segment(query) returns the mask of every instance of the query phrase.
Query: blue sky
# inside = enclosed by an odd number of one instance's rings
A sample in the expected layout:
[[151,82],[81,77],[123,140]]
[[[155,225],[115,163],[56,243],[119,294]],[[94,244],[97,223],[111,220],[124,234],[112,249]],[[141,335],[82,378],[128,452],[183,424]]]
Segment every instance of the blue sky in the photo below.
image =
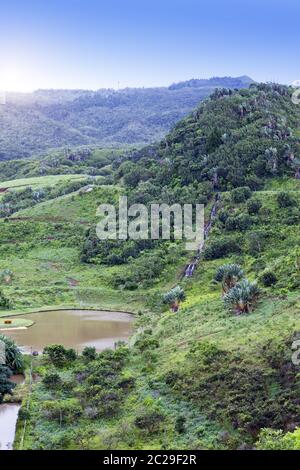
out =
[[1,0],[0,45],[0,77],[6,89],[29,90],[39,88],[81,88],[96,89],[104,87],[123,88],[129,86],[158,86],[192,78],[230,75],[234,76],[247,74],[257,80],[289,83],[300,78],[299,46],[300,42],[300,0],[206,0],[53,0],[49,1],[35,0]]

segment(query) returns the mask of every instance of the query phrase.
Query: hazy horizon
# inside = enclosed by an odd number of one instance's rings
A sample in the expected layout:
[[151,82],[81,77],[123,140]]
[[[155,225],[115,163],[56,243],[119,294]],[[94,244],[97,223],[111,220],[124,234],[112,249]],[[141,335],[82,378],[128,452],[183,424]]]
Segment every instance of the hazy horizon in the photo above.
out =
[[[180,82],[173,82],[165,85],[149,86],[136,86],[120,88],[113,87],[89,88],[38,88],[31,90],[22,91],[18,90],[3,90],[9,94],[30,94],[39,92],[52,91],[71,91],[95,92],[103,90],[107,90],[122,91],[128,89],[144,89],[163,88],[167,88],[172,85]],[[238,78],[243,77],[246,75],[241,75],[240,77],[236,77],[231,75],[229,76],[218,76],[214,75],[210,77],[189,77],[181,82],[197,79],[204,80],[208,80],[212,78]],[[257,81],[253,77],[247,76],[247,77],[253,79],[251,80]]]
[[117,89],[165,86],[193,78],[209,78],[213,76],[236,76],[247,75],[260,82],[278,82],[288,84],[300,78],[300,66],[297,60],[299,39],[298,19],[300,12],[300,5],[294,0],[279,1],[263,0],[245,0],[242,5],[236,0],[221,1],[171,0],[157,1],[117,0],[113,2],[92,0],[54,0],[50,3],[42,3],[35,0],[12,0],[1,7],[2,24],[0,33],[1,53],[0,88],[9,91],[30,92],[39,89],[76,89],[97,90],[103,88]]

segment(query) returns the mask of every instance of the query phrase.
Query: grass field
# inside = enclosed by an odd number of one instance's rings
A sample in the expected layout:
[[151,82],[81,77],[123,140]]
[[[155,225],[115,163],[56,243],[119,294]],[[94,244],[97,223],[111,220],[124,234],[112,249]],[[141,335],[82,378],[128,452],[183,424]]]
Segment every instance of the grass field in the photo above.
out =
[[0,189],[3,188],[14,189],[30,187],[34,188],[34,189],[48,186],[52,186],[56,185],[60,183],[74,181],[82,180],[86,178],[86,175],[78,174],[69,174],[67,175],[55,175],[36,177],[29,178],[25,178],[0,182]]

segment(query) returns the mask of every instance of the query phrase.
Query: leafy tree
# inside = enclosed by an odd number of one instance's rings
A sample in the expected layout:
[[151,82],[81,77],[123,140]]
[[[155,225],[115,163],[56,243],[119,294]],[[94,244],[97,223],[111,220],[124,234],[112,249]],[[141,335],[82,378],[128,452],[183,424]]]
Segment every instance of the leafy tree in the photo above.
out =
[[260,200],[259,199],[251,198],[251,199],[247,201],[247,208],[248,212],[250,215],[254,215],[257,214],[262,206],[262,204]]
[[250,313],[253,309],[258,298],[260,291],[256,283],[251,283],[246,278],[234,286],[224,297],[224,302],[227,307],[232,310],[238,315],[244,313]]
[[240,265],[234,264],[226,264],[220,267],[219,267],[215,275],[215,281],[223,283],[222,284],[222,289],[224,294],[226,293],[236,285],[238,281],[239,281],[243,278],[244,274],[244,273]]

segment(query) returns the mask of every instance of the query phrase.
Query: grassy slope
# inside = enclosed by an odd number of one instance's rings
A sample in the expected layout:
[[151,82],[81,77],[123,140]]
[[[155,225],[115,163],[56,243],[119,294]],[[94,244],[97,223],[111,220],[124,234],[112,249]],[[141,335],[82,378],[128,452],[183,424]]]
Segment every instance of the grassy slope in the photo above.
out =
[[[192,366],[193,359],[189,355],[193,343],[209,342],[224,352],[239,357],[237,364],[244,361],[250,369],[260,367],[260,373],[264,374],[269,367],[262,353],[268,341],[282,342],[300,329],[300,299],[299,295],[300,277],[299,269],[295,265],[299,255],[299,245],[300,239],[298,225],[286,226],[281,221],[281,210],[276,207],[276,188],[284,189],[286,181],[274,180],[268,187],[272,187],[272,192],[264,191],[255,194],[263,203],[263,208],[268,208],[271,212],[269,219],[264,222],[266,227],[275,229],[272,238],[261,254],[254,258],[247,254],[210,261],[202,261],[193,278],[184,282],[187,296],[187,300],[178,314],[166,312],[162,315],[150,313],[139,321],[139,326],[151,328],[159,344],[156,363],[148,372],[148,377],[141,375],[140,389],[137,393],[134,413],[128,407],[126,411],[128,420],[138,412],[145,389],[151,397],[154,388],[160,390],[161,407],[168,414],[168,438],[159,435],[157,445],[162,446],[165,439],[171,447],[182,446],[188,448],[227,448],[234,447],[248,438],[233,429],[228,419],[228,410],[222,400],[218,404],[218,396],[211,390],[206,392],[214,404],[221,409],[216,419],[207,419],[208,411],[205,400],[193,399],[187,403],[185,398],[193,396],[194,392],[189,394],[189,388],[194,389],[191,385],[210,373],[206,371],[201,372],[201,360]],[[226,262],[240,262],[251,280],[257,278],[256,266],[258,262],[266,268],[274,270],[279,280],[276,286],[264,290],[256,310],[250,315],[238,317],[229,313],[224,309],[220,294],[220,287],[211,282],[217,268]],[[171,374],[186,374],[186,381],[178,389],[166,386],[165,377]],[[174,423],[177,417],[186,413],[186,431],[181,437],[174,432]],[[300,202],[299,182],[291,181],[289,185],[294,196]],[[148,447],[156,444],[155,439],[148,436],[149,441],[143,442],[142,446]],[[228,442],[220,442],[220,433],[229,432]],[[211,240],[218,239],[220,231],[216,226],[211,235]],[[223,205],[230,209],[232,204],[223,195]],[[287,356],[292,356],[291,341],[287,345]],[[133,360],[133,371],[140,367]],[[247,239],[249,232],[243,233],[243,240]],[[225,387],[221,378],[219,388]],[[134,445],[139,445],[140,435]],[[253,413],[257,405],[253,403]],[[278,400],[275,393],[273,399]],[[122,446],[121,438],[118,444]]]
[[5,181],[0,183],[0,188],[9,188],[7,189],[13,188],[15,189],[20,187],[24,188],[27,187],[31,187],[35,189],[47,186],[55,185],[59,183],[71,181],[85,179],[86,175],[76,174],[69,175],[53,175],[37,177],[28,178],[24,178],[13,180]]
[[[0,253],[1,265],[3,269],[9,269],[14,273],[10,284],[3,286],[5,294],[12,299],[13,308],[12,312],[0,311],[0,316],[41,308],[68,306],[84,306],[124,310],[136,312],[143,306],[145,293],[141,291],[125,292],[112,288],[111,281],[115,275],[126,268],[122,266],[111,267],[96,265],[80,264],[80,254],[86,230],[97,220],[96,209],[100,203],[117,202],[119,191],[117,187],[104,186],[95,188],[92,192],[88,193],[77,192],[38,204],[32,208],[26,209],[13,214],[12,218],[0,220],[1,233],[0,237],[1,241]],[[176,266],[167,273],[162,276],[172,284],[176,281]],[[78,282],[77,286],[72,285],[72,279]]]

